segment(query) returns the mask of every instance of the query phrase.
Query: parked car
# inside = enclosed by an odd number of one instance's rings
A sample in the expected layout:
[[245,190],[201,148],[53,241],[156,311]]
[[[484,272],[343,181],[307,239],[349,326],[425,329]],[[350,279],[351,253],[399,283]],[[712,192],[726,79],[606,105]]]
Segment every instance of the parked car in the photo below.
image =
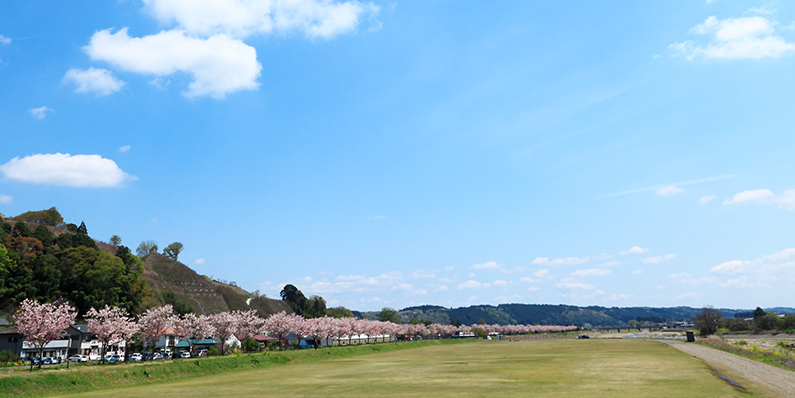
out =
[[583,334],[577,336],[578,339],[589,339],[591,338],[587,335]]
[[104,359],[105,362],[123,362],[124,358],[121,356],[114,354],[110,354],[112,355],[107,355]]
[[179,353],[179,357],[184,358],[191,358],[191,355],[189,351],[182,351]]
[[88,362],[88,357],[84,355],[78,354],[69,357],[69,361],[74,362]]
[[208,350],[206,349],[201,349],[196,352],[194,356],[197,357],[207,357],[208,355]]
[[42,362],[38,359],[40,358],[32,357],[28,357],[24,358],[24,361],[29,362],[30,362],[34,365],[38,365]]
[[164,358],[164,356],[162,354],[162,353],[157,352],[152,354],[151,360],[163,360]]
[[143,355],[140,353],[134,353],[130,355],[129,360],[132,362],[141,362],[143,358]]
[[46,357],[41,360],[41,364],[44,365],[51,365],[56,363],[55,359],[50,357]]

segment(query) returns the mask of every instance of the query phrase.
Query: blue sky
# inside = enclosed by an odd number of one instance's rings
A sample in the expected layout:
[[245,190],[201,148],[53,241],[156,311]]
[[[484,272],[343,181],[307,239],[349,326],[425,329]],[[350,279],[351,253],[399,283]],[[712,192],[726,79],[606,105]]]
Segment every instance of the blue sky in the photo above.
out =
[[180,259],[195,270],[274,297],[289,282],[336,305],[362,310],[430,304],[454,307],[474,304],[533,303],[621,306],[714,306],[741,308],[793,305],[795,264],[792,224],[795,207],[794,154],[795,6],[784,1],[533,1],[258,1],[128,0],[100,2],[13,2],[0,5],[0,212],[8,216],[56,206],[69,223],[85,222],[92,237],[106,241],[116,233],[133,251],[142,240],[154,240],[162,247],[176,240],[186,245]]

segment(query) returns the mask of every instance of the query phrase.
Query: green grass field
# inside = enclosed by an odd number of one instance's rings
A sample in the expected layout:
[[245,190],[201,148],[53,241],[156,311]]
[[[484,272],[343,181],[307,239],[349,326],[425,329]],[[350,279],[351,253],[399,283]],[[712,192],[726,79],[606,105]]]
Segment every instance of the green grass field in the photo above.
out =
[[480,342],[467,344],[439,345],[350,357],[303,361],[295,364],[268,366],[258,369],[187,378],[172,382],[80,393],[80,397],[102,397],[182,396],[194,398],[215,396],[242,397],[278,396],[293,397],[313,396],[332,397],[445,397],[449,396],[550,397],[592,396],[627,397],[649,396],[662,397],[682,396],[695,397],[748,397],[712,374],[707,366],[697,359],[657,342],[629,340],[541,340],[524,342]]

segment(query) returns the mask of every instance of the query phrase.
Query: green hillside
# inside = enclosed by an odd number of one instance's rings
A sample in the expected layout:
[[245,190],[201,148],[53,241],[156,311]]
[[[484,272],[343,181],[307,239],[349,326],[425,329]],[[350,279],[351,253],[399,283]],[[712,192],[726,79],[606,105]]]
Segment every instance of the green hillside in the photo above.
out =
[[86,225],[66,223],[55,207],[45,210],[28,212],[9,218],[0,217],[0,315],[10,315],[21,300],[29,298],[49,303],[63,298],[73,304],[81,315],[91,308],[100,308],[105,305],[119,306],[134,314],[154,306],[172,303],[178,312],[194,312],[204,314],[233,310],[255,309],[262,317],[281,311],[293,312],[289,304],[250,293],[234,285],[211,280],[177,261],[177,257],[170,258],[158,253],[156,249],[140,258],[134,255],[129,248],[119,244],[120,238],[111,239],[115,244],[98,241],[90,237]]

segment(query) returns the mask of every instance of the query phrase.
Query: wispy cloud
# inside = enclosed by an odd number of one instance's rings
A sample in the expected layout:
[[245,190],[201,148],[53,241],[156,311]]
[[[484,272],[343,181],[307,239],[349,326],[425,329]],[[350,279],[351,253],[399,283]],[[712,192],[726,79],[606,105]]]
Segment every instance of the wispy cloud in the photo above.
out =
[[703,197],[699,199],[698,203],[701,204],[706,204],[710,202],[715,199],[716,199],[716,196],[714,195],[711,195],[707,196],[703,196]]
[[657,195],[665,197],[674,195],[680,193],[684,192],[684,189],[678,187],[671,185],[673,186],[666,186],[655,191]]
[[584,269],[575,271],[569,274],[572,276],[578,277],[599,276],[603,276],[608,275],[612,273],[612,271],[607,269],[591,268],[593,269]]
[[119,146],[119,151],[123,153],[124,153],[130,150],[131,148],[131,146],[129,145],[125,145],[120,147]]
[[672,186],[674,187],[699,184],[736,178],[732,175],[723,175],[721,176],[717,176],[698,179],[682,181],[671,183],[650,186],[613,193],[602,195],[597,198],[609,198],[633,194],[645,192],[656,191]]
[[672,259],[676,256],[671,253],[664,256],[658,256],[645,258],[640,261],[644,263],[645,264],[658,264]]
[[647,248],[643,248],[639,246],[634,246],[628,250],[620,252],[619,255],[636,254],[644,253],[650,250]]
[[36,108],[34,108],[30,109],[29,111],[31,115],[38,119],[44,119],[47,115],[48,112],[53,112],[55,111],[51,108],[44,106]]
[[4,194],[0,194],[0,204],[9,204],[13,201],[13,197],[9,195]]

